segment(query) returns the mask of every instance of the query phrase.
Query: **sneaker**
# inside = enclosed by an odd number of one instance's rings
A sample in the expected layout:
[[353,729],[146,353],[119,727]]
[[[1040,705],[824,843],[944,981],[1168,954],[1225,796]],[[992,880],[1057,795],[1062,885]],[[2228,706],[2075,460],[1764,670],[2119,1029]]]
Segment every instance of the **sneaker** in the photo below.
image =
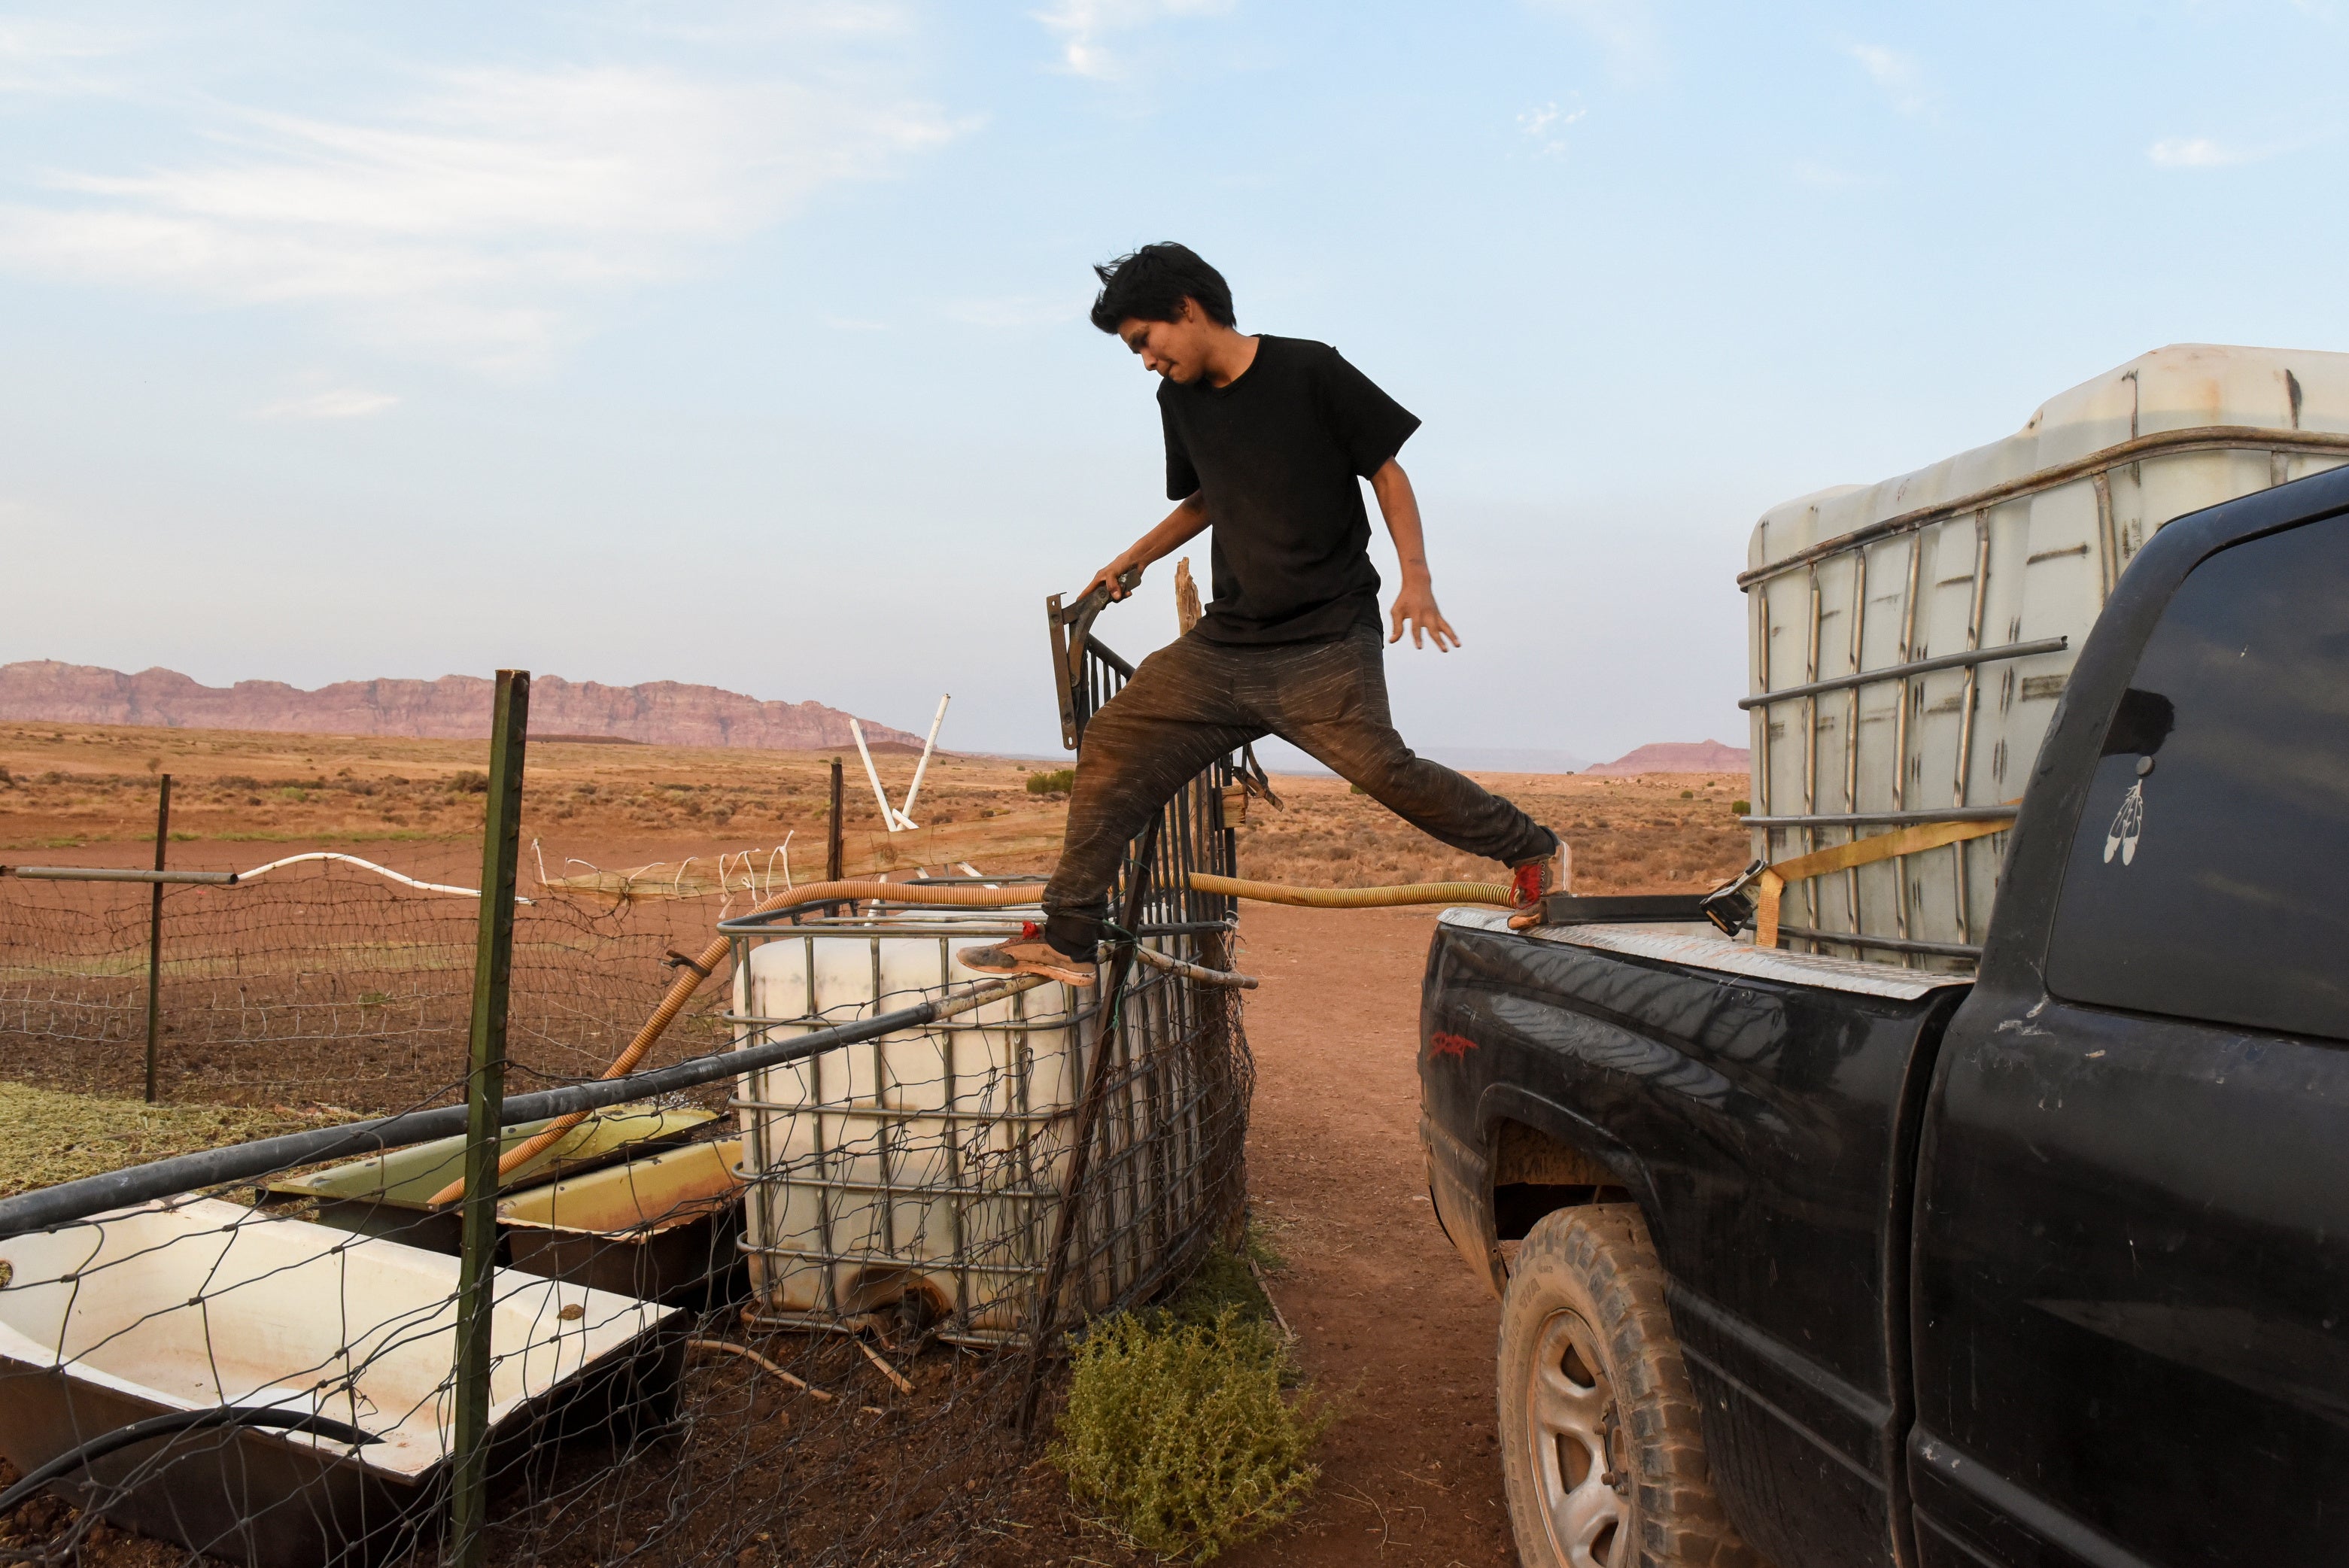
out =
[[1515,865],[1510,888],[1512,912],[1507,922],[1513,930],[1529,929],[1543,923],[1543,903],[1549,894],[1569,891],[1569,849],[1561,836],[1552,855]]
[[1034,922],[1024,923],[1020,938],[962,950],[956,956],[962,966],[994,977],[1037,974],[1074,986],[1088,987],[1097,983],[1092,961],[1062,954],[1042,939],[1041,927]]

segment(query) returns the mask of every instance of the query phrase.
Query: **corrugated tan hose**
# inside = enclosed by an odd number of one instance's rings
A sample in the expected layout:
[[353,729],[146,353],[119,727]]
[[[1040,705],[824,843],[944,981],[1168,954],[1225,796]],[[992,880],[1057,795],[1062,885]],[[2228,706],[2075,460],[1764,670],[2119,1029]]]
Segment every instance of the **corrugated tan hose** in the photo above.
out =
[[1319,888],[1265,882],[1193,872],[1188,881],[1194,891],[1257,902],[1315,908],[1374,908],[1434,904],[1486,903],[1508,906],[1513,903],[1509,887],[1500,883],[1454,882],[1360,888]]
[[[1367,908],[1466,903],[1510,904],[1509,889],[1504,884],[1460,882],[1347,889],[1315,888],[1265,882],[1193,872],[1188,882],[1194,891],[1258,902],[1319,908]],[[964,887],[855,880],[812,883],[766,899],[752,913],[797,905],[881,898],[898,903],[968,908],[999,908],[1035,903],[1039,891],[1031,884],[1005,887]],[[601,1077],[608,1080],[630,1074],[730,952],[730,937],[715,937],[698,957],[679,965],[679,974],[651,1016]],[[498,1170],[501,1180],[585,1120],[589,1112],[565,1115],[501,1157]],[[1253,989],[1255,978],[1210,970],[1169,958],[1159,966],[1181,965],[1179,971],[1209,984]],[[461,1177],[434,1194],[428,1206],[437,1208],[460,1198],[465,1186]]]

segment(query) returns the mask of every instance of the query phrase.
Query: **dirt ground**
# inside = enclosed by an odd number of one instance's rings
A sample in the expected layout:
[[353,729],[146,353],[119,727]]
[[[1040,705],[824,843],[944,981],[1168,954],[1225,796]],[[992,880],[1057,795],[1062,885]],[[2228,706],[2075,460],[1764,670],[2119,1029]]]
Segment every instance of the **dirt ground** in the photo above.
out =
[[1229,1555],[1237,1568],[1270,1564],[1506,1565],[1515,1563],[1495,1453],[1493,1360],[1498,1306],[1445,1241],[1430,1207],[1417,1132],[1416,1027],[1419,985],[1434,917],[1424,912],[1330,912],[1252,907],[1244,913],[1245,964],[1265,982],[1249,998],[1248,1029],[1258,1073],[1249,1145],[1251,1198],[1288,1264],[1269,1284],[1309,1376],[1342,1398],[1342,1415],[1321,1446],[1322,1478],[1309,1506],[1289,1527]]
[[[1237,1566],[1369,1563],[1473,1568],[1514,1563],[1495,1450],[1492,1354],[1498,1308],[1444,1241],[1428,1202],[1416,1130],[1415,1020],[1433,912],[1319,912],[1249,904],[1242,913],[1243,966],[1265,979],[1247,1005],[1258,1076],[1250,1144],[1252,1201],[1288,1264],[1269,1282],[1309,1375],[1340,1398],[1341,1418],[1323,1443],[1321,1485],[1298,1521],[1224,1559]],[[308,848],[342,847],[422,878],[470,882],[478,874],[483,747],[464,743],[22,725],[0,726],[0,859],[14,862],[140,865],[151,854],[156,772],[174,773],[173,863],[233,869]],[[616,871],[775,847],[789,834],[797,881],[821,874],[826,756],[543,743],[532,750],[524,831],[524,888],[536,875],[535,839],[552,877],[585,865]],[[1747,841],[1731,810],[1743,779],[1700,774],[1618,780],[1537,775],[1485,778],[1572,841],[1578,892],[1691,891],[1734,873]],[[933,762],[916,811],[922,832],[888,836],[852,752],[843,820],[851,872],[973,862],[990,873],[1049,871],[1066,809],[1064,796],[1027,789],[1038,762],[954,756]],[[1434,845],[1335,779],[1275,778],[1287,810],[1255,807],[1238,836],[1242,875],[1327,886],[1498,875],[1498,869]],[[1032,1561],[1132,1561],[1092,1531],[1075,1531]],[[902,799],[913,758],[878,758],[893,799]],[[0,1077],[38,1079],[26,1062],[0,1039]],[[670,906],[716,918],[715,898]]]

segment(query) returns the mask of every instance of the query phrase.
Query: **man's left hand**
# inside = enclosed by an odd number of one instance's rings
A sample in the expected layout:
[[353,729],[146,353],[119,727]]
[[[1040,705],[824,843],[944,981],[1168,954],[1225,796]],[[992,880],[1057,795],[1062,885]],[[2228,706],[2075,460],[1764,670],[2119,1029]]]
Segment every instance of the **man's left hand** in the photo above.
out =
[[1426,583],[1406,583],[1392,605],[1390,645],[1400,641],[1408,627],[1415,648],[1425,646],[1423,637],[1432,637],[1439,652],[1460,645],[1460,639],[1436,605],[1431,588]]

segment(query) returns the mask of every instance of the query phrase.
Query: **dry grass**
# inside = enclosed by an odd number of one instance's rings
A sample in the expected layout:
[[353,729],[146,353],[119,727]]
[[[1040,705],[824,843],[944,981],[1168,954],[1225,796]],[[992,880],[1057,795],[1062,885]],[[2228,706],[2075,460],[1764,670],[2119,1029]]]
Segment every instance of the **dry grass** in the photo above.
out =
[[147,1105],[140,1101],[53,1091],[0,1080],[0,1197],[158,1160],[350,1119],[349,1113],[327,1108],[257,1108],[181,1104]]

